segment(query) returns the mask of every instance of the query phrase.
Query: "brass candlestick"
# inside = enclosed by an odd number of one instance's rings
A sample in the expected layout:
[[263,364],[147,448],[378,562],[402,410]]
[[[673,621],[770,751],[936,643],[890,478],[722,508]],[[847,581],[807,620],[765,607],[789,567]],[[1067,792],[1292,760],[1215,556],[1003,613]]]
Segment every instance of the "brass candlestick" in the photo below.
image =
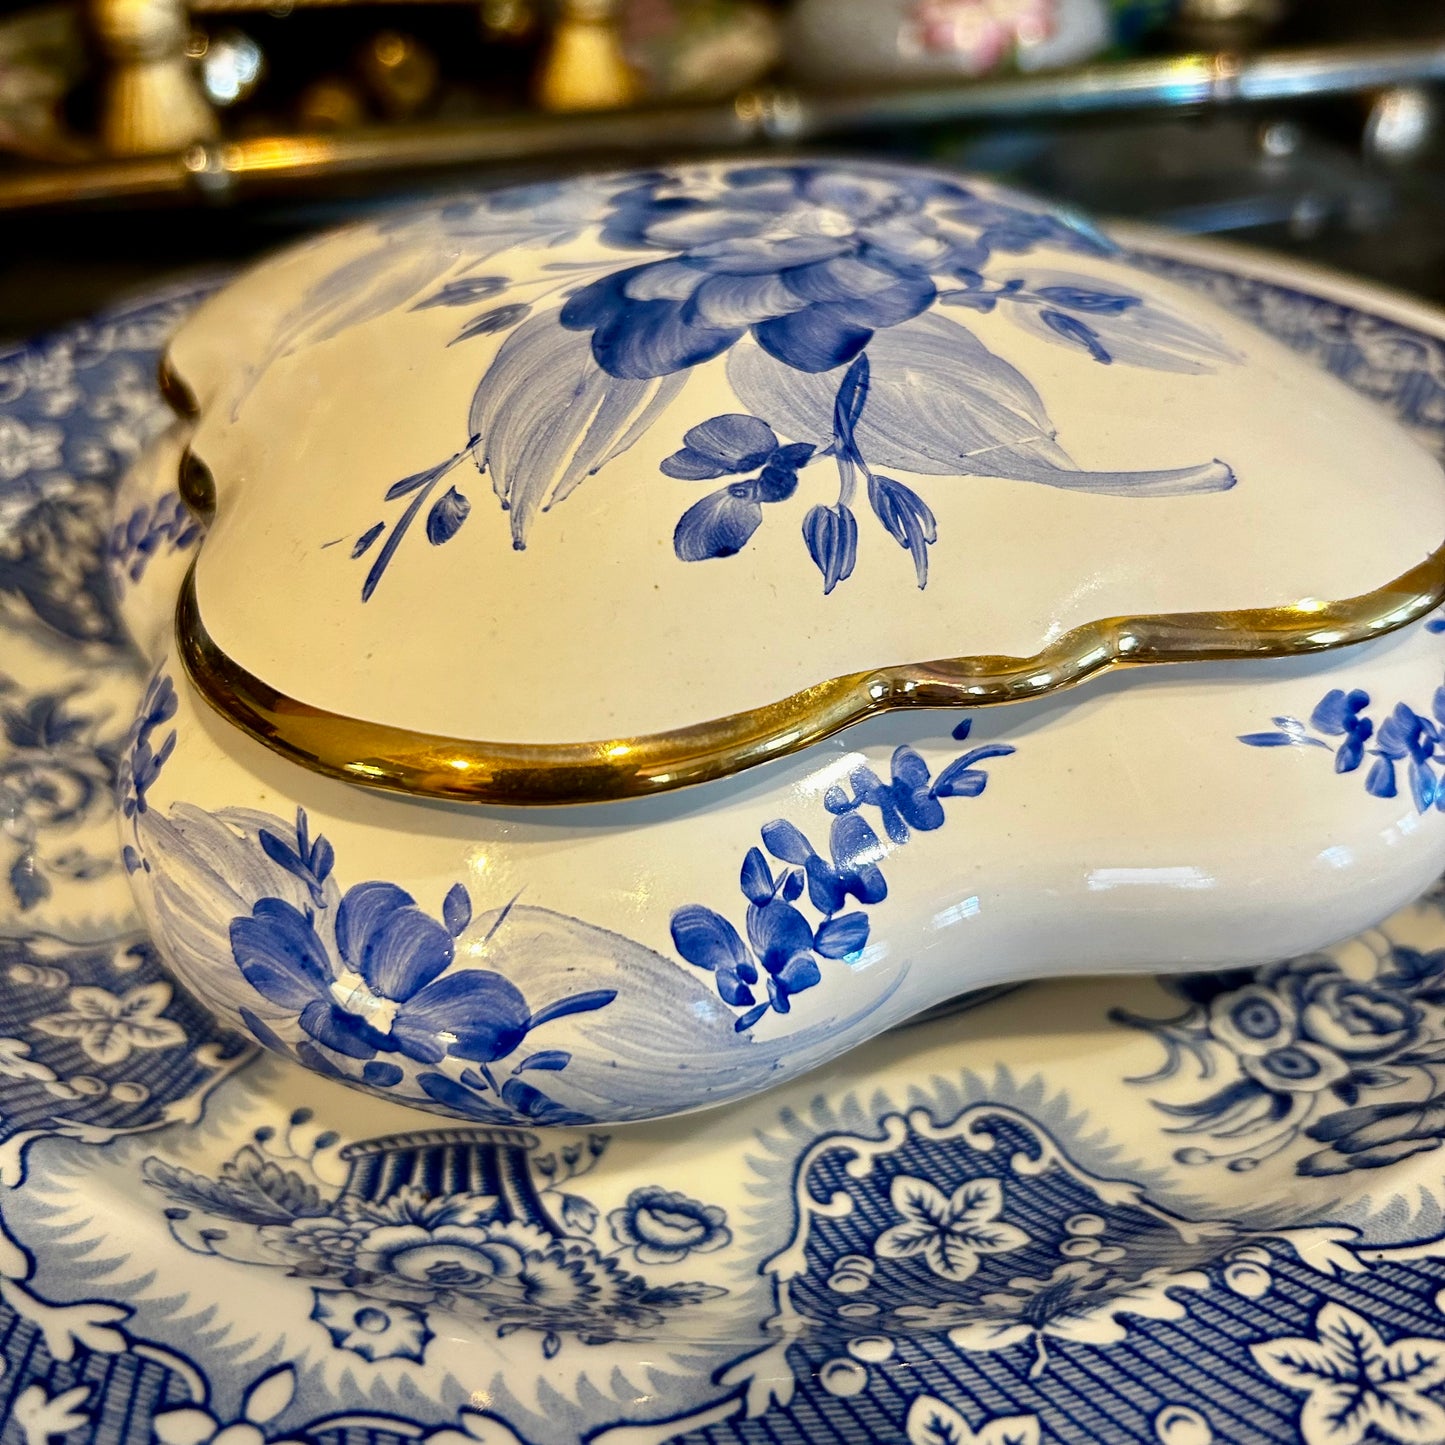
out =
[[614,110],[635,104],[643,97],[642,81],[625,57],[619,31],[619,5],[616,0],[562,0],[549,49],[536,79],[537,104],[553,112]]
[[184,0],[92,0],[92,18],[97,36],[109,62],[101,119],[102,142],[110,154],[120,156],[155,154],[176,151],[195,141],[211,139],[218,133],[217,117],[206,100],[186,52],[189,26]]

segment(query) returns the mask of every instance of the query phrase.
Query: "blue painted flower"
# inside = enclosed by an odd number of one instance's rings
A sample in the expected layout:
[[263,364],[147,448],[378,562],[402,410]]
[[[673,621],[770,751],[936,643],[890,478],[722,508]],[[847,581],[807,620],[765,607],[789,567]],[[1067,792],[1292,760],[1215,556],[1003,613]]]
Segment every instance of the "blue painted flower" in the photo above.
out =
[[1423,1017],[1421,1008],[1399,990],[1343,977],[1320,974],[1310,979],[1301,992],[1300,1033],[1339,1055],[1356,1060],[1378,1059],[1394,1053],[1415,1041]]
[[448,973],[454,957],[454,937],[470,920],[470,908],[448,907],[449,928],[423,912],[407,892],[388,882],[368,882],[351,887],[342,898],[333,921],[338,961],[317,933],[314,911],[303,912],[282,898],[266,897],[255,904],[250,916],[233,919],[229,936],[236,963],[249,983],[268,1000],[296,1013],[301,1028],[320,1044],[351,1059],[372,1060],[378,1052],[400,1053],[421,1063],[436,1064],[448,1055],[484,1064],[507,1057],[537,1024],[564,1014],[602,1007],[615,996],[611,993],[583,994],[533,1014],[519,989],[494,971],[471,969]]
[[679,1192],[666,1190],[656,1185],[633,1189],[623,1207],[608,1213],[608,1225],[616,1242],[625,1249],[630,1249],[638,1261],[645,1264],[670,1264],[680,1262],[691,1254],[712,1253],[727,1246],[733,1237],[726,1225],[726,1213],[721,1207],[706,1205]]
[[1435,724],[1401,702],[1381,725],[1376,740],[1377,759],[1371,770],[1366,786],[1371,793],[1386,798],[1396,796],[1395,768],[1398,763],[1405,763],[1417,811],[1424,812],[1436,802],[1440,792],[1439,783],[1430,761],[1436,757],[1441,735]]
[[1297,1041],[1265,1053],[1245,1056],[1240,1059],[1242,1072],[1272,1092],[1281,1094],[1318,1093],[1345,1079],[1350,1068],[1335,1054],[1329,1050],[1306,1041]]
[[1211,1001],[1208,1014],[1209,1031],[1215,1039],[1241,1058],[1262,1056],[1292,1041],[1296,1022],[1295,1010],[1274,989],[1258,984],[1252,984],[1238,990],[1221,994]]
[[614,246],[666,252],[668,257],[622,269],[577,291],[562,308],[562,325],[591,333],[593,355],[604,371],[619,378],[640,379],[669,375],[718,357],[749,332],[768,353],[802,372],[824,372],[847,363],[862,351],[877,329],[900,325],[927,310],[936,298],[935,274],[971,280],[994,249],[1026,250],[1045,240],[1079,249],[1101,249],[1099,242],[1054,217],[982,197],[944,178],[819,166],[742,166],[721,173],[717,187],[691,190],[672,177],[651,177],[614,198],[601,237]]
[[814,448],[805,442],[782,446],[772,428],[757,418],[743,414],[726,414],[712,418],[685,433],[683,448],[662,462],[661,469],[667,476],[692,481],[758,475],[728,484],[691,506],[678,522],[674,536],[675,552],[682,561],[693,561],[733,555],[745,545],[762,521],[762,505],[785,500],[796,492],[799,470],[813,456]]
[[1363,712],[1370,704],[1370,694],[1360,689],[1354,689],[1347,693],[1340,689],[1332,689],[1312,711],[1310,722],[1320,732],[1343,739],[1337,751],[1335,768],[1337,772],[1349,772],[1359,767],[1363,757],[1364,747],[1373,734],[1374,724]]
[[1312,711],[1308,726],[1295,717],[1274,717],[1275,730],[1240,735],[1240,742],[1259,748],[1306,746],[1330,749],[1330,744],[1308,730],[1340,740],[1334,749],[1336,773],[1349,773],[1360,769],[1372,736],[1376,745],[1367,751],[1375,758],[1364,779],[1368,794],[1386,800],[1398,795],[1397,767],[1405,766],[1412,798],[1419,813],[1434,808],[1445,813],[1445,781],[1435,771],[1445,756],[1445,686],[1437,689],[1431,702],[1432,719],[1401,702],[1377,729],[1366,712],[1372,701],[1364,690],[1330,690]]
[[310,1318],[326,1329],[335,1348],[348,1350],[371,1363],[387,1359],[404,1359],[419,1363],[424,1359],[426,1346],[433,1337],[425,1313],[407,1304],[378,1300],[374,1295],[345,1291],[316,1289]]

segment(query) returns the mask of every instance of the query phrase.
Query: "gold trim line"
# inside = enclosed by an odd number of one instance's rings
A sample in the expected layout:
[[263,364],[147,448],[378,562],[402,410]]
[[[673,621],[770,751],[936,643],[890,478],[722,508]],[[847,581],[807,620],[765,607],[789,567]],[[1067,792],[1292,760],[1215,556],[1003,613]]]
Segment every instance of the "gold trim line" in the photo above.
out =
[[209,635],[200,616],[193,563],[177,603],[177,641],[187,674],[208,703],[225,718],[277,752],[317,772],[359,784],[421,797],[506,805],[550,805],[607,802],[646,796],[725,777],[792,754],[877,714],[913,708],[969,709],[1034,699],[1120,667],[1208,661],[1281,658],[1325,651],[1382,636],[1426,615],[1445,601],[1444,544],[1421,563],[1381,589],[1345,601],[1300,603],[1271,608],[1113,618],[1080,625],[1031,657],[977,656],[873,669],[827,680],[769,705],[674,730],[610,741],[562,744],[497,743],[422,733],[348,717],[284,696],[230,658]]

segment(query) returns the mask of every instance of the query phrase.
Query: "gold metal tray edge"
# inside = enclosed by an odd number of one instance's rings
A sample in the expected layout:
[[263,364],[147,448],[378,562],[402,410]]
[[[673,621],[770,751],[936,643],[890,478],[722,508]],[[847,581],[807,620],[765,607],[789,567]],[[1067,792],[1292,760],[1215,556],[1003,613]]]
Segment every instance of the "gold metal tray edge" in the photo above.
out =
[[201,616],[193,562],[176,607],[176,641],[187,675],[211,708],[266,746],[313,771],[370,787],[431,799],[520,806],[596,803],[644,797],[738,774],[762,763],[791,755],[872,716],[912,708],[964,710],[1035,699],[1115,668],[1210,661],[1283,658],[1331,650],[1385,635],[1427,615],[1445,601],[1444,543],[1423,561],[1380,589],[1341,601],[1304,600],[1279,607],[1101,619],[1073,628],[1031,657],[975,656],[871,669],[821,682],[771,704],[669,731],[612,740],[561,744],[500,743],[422,733],[348,717],[279,693],[224,652],[207,631]]

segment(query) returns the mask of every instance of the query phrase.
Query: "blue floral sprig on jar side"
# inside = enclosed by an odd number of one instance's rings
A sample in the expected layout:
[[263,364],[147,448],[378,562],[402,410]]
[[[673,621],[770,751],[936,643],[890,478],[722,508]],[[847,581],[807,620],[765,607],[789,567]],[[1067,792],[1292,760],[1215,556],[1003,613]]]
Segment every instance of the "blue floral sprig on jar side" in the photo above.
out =
[[[857,961],[869,941],[870,919],[862,909],[884,901],[889,890],[880,862],[888,851],[863,809],[876,810],[885,834],[894,846],[906,846],[914,833],[939,830],[946,821],[943,798],[980,796],[989,779],[979,763],[1011,755],[1017,750],[1008,744],[988,744],[965,751],[934,778],[925,759],[913,747],[901,746],[892,753],[888,783],[863,764],[851,770],[848,789],[835,785],[826,792],[823,805],[833,817],[826,857],[793,822],[777,818],[761,828],[762,846],[747,850],[738,880],[747,904],[744,938],[725,916],[702,905],[688,905],[672,913],[671,928],[675,948],[686,961],[711,973],[722,1002],[739,1010],[736,1031],[748,1031],[770,1011],[789,1013],[792,996],[822,983],[821,960]],[[967,739],[972,719],[965,719],[951,734],[958,742]],[[801,908],[804,895],[819,922],[811,922]],[[861,908],[843,912],[852,898]],[[767,855],[784,866],[776,873]]]
[[[1297,746],[1320,748],[1334,753],[1336,773],[1352,773],[1361,768],[1367,755],[1373,759],[1364,779],[1367,793],[1386,800],[1398,796],[1397,769],[1403,765],[1416,810],[1422,814],[1432,808],[1445,813],[1445,781],[1435,770],[1445,762],[1445,685],[1435,691],[1428,718],[1401,701],[1379,725],[1367,714],[1372,704],[1368,691],[1333,689],[1318,702],[1307,723],[1288,715],[1273,718],[1274,729],[1241,735],[1239,740],[1250,746],[1262,748]],[[1442,630],[1433,624],[1426,624],[1432,630]]]
[[[133,821],[148,809],[147,792],[156,781],[175,748],[177,739],[176,729],[171,728],[157,745],[154,741],[160,729],[177,714],[178,700],[172,679],[164,673],[157,673],[151,680],[121,758],[117,774],[117,795],[123,817]],[[139,865],[133,849],[126,849],[126,863],[131,872]]]
[[856,562],[857,522],[852,506],[860,476],[865,479],[870,508],[889,535],[912,556],[919,588],[928,584],[928,548],[937,541],[937,521],[925,501],[907,485],[871,470],[855,436],[869,395],[870,365],[866,352],[855,358],[841,381],[835,402],[833,434],[827,443],[795,442],[784,446],[768,423],[747,414],[720,415],[686,432],[683,448],[661,463],[663,474],[686,481],[758,474],[745,480],[732,481],[688,509],[674,531],[674,551],[682,561],[697,561],[736,555],[762,523],[764,504],[786,501],[796,493],[800,469],[817,460],[834,458],[840,479],[836,502],[812,506],[802,524],[802,534],[810,556],[822,576],[825,596],[852,574]]

